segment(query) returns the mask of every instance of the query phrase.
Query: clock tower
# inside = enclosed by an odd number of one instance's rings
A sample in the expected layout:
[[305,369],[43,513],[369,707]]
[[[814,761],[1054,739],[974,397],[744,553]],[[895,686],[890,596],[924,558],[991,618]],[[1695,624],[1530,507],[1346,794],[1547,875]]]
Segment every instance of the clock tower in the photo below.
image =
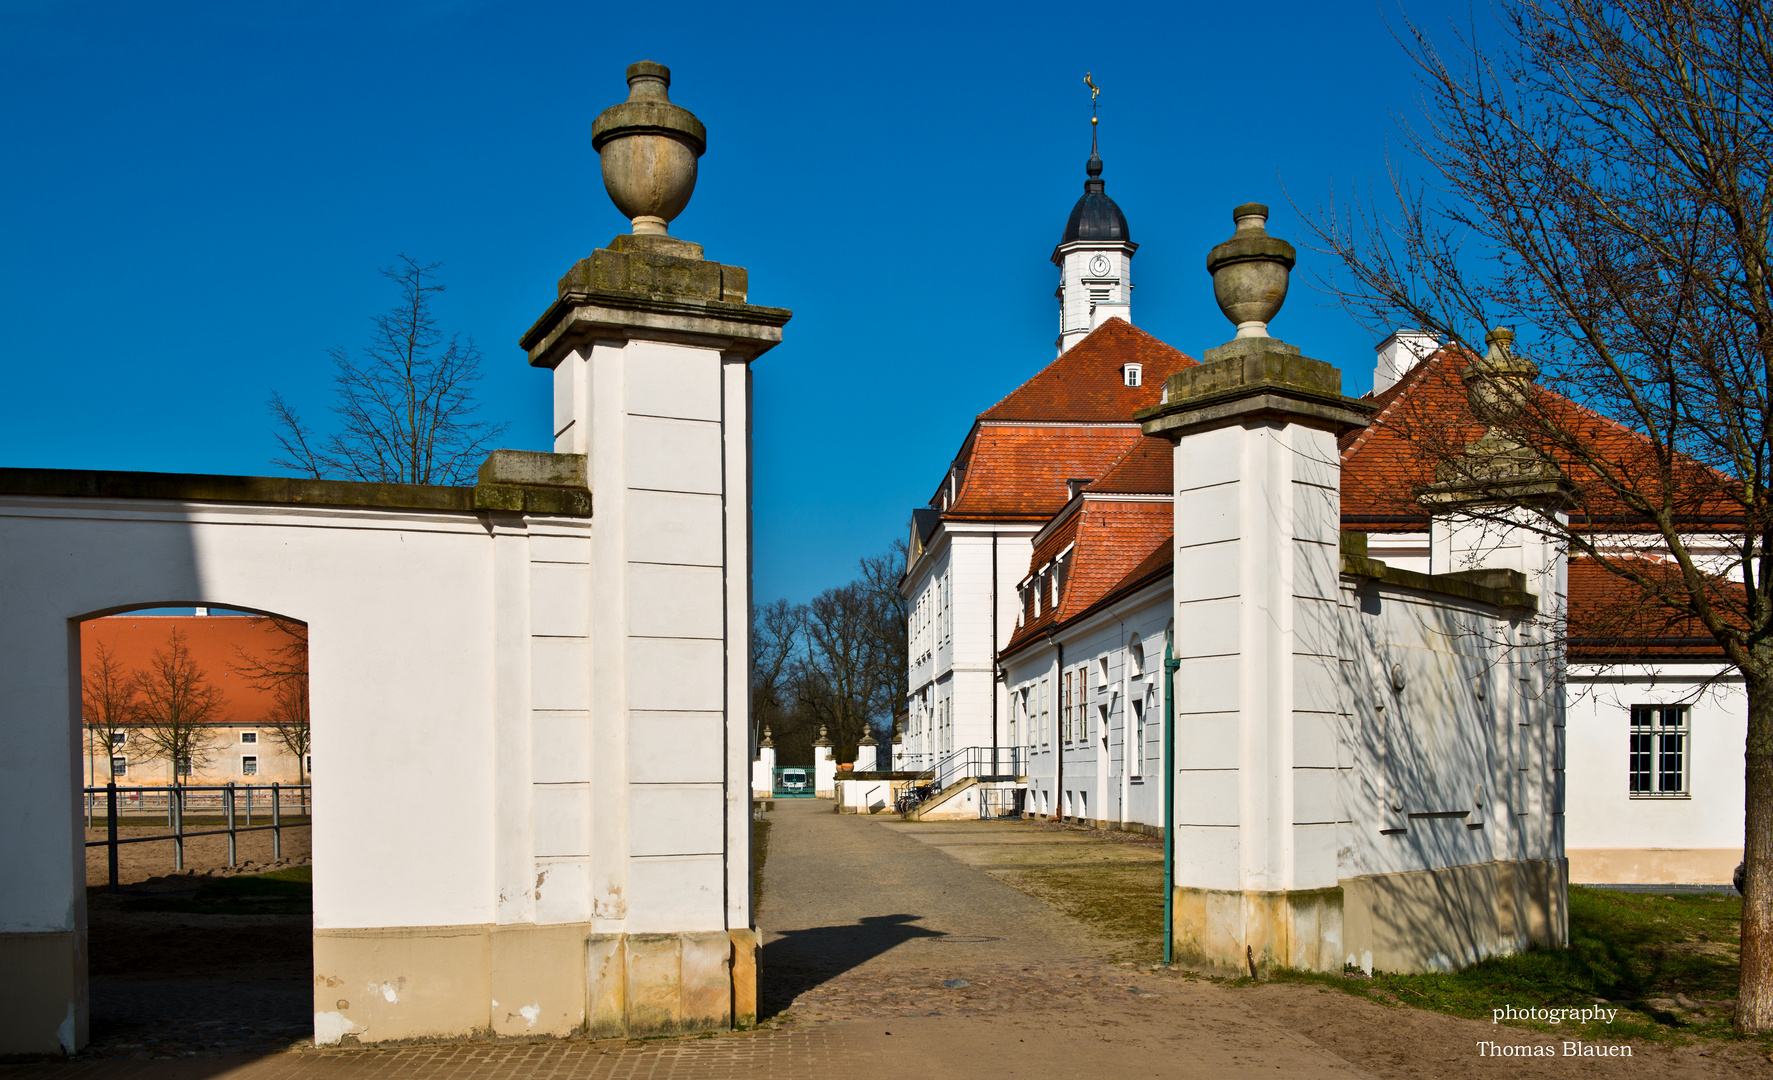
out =
[[1072,210],[1061,240],[1052,253],[1052,260],[1062,274],[1056,295],[1061,309],[1057,352],[1064,353],[1109,317],[1118,317],[1130,323],[1130,264],[1137,247],[1131,240],[1125,216],[1105,191],[1102,160],[1097,152],[1094,115],[1092,119],[1092,152],[1087,163],[1084,193]]

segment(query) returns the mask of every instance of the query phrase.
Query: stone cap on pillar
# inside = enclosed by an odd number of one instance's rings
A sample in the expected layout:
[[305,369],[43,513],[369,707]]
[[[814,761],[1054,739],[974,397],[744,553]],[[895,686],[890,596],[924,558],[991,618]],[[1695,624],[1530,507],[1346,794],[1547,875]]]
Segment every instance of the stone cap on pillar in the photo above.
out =
[[811,744],[816,747],[829,747],[833,745],[827,734],[827,729],[825,725],[821,725],[818,738]]
[[701,245],[666,235],[666,224],[686,207],[696,183],[697,160],[706,144],[706,132],[692,113],[668,102],[669,69],[650,61],[629,67],[630,99],[603,112],[593,127],[593,147],[599,151],[606,191],[634,228],[578,262],[557,282],[557,299],[519,340],[533,366],[554,368],[569,351],[599,339],[641,338],[712,347],[749,361],[779,343],[791,311],[748,303],[748,274],[743,268],[706,260]]
[[1206,363],[1171,375],[1166,382],[1160,404],[1136,413],[1145,434],[1177,439],[1188,432],[1266,419],[1281,419],[1341,433],[1367,425],[1376,409],[1370,404],[1341,394],[1341,373],[1333,365],[1303,356],[1298,348],[1268,337],[1243,337],[1206,351]]
[[773,748],[772,734],[770,728],[767,724],[763,730],[762,738],[758,745],[760,749],[765,748]]
[[873,735],[872,730],[868,730],[863,736],[857,745],[862,746],[868,746],[870,747],[879,745]]

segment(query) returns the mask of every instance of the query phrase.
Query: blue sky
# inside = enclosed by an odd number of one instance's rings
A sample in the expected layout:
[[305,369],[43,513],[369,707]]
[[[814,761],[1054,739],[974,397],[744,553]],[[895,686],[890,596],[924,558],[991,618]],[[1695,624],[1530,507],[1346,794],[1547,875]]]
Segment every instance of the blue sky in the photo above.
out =
[[[0,0],[0,356],[11,387],[0,408],[0,465],[265,474],[274,451],[264,401],[277,388],[318,421],[329,399],[328,346],[356,346],[393,296],[376,271],[401,253],[444,264],[443,326],[473,335],[486,355],[485,416],[510,422],[508,446],[548,449],[548,377],[527,367],[515,341],[550,302],[559,275],[627,226],[603,193],[588,128],[599,111],[625,97],[624,66],[645,57],[673,68],[672,99],[696,112],[710,132],[696,196],[672,231],[749,270],[752,301],[795,309],[784,344],[756,362],[756,595],[802,599],[851,577],[857,557],[883,549],[936,486],[974,416],[1050,360],[1057,319],[1050,251],[1081,188],[1089,138],[1086,69],[1101,87],[1103,174],[1136,239],[1134,322],[1195,356],[1231,334],[1212,301],[1204,255],[1231,232],[1230,207],[1254,199],[1275,208],[1269,229],[1301,246],[1301,271],[1318,266],[1288,201],[1307,208],[1355,185],[1385,191],[1400,118],[1416,116],[1417,82],[1391,28],[1399,9],[1367,3],[802,6],[576,3],[306,3],[206,0],[168,5]],[[1373,338],[1298,276],[1275,333],[1343,369],[1348,393],[1370,385]],[[1470,17],[1464,4],[1418,2],[1404,10],[1435,29]]]

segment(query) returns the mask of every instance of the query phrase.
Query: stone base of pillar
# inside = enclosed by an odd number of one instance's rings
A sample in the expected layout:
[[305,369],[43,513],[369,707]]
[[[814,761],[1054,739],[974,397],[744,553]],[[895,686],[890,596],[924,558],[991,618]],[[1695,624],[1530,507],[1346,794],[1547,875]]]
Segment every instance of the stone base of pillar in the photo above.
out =
[[70,1055],[85,1047],[89,1040],[89,1022],[86,941],[84,932],[0,933],[0,997],[0,1056]]
[[1178,963],[1244,974],[1262,974],[1281,968],[1336,972],[1342,969],[1343,890],[1339,888],[1285,891],[1223,891],[1178,886],[1174,892],[1174,952]]
[[1248,975],[1252,964],[1259,975],[1283,968],[1335,973],[1350,968],[1407,973],[1457,970],[1492,956],[1514,954],[1535,946],[1560,946],[1568,943],[1567,862],[1522,860],[1347,878],[1336,887],[1316,890],[1244,892],[1175,887],[1174,951],[1179,963]]
[[594,934],[589,924],[525,925],[391,928],[318,931],[315,936],[315,1037],[318,1045],[389,1043],[465,1039],[561,1037],[611,1038],[720,1031],[756,1023],[758,937],[754,929],[666,934]]

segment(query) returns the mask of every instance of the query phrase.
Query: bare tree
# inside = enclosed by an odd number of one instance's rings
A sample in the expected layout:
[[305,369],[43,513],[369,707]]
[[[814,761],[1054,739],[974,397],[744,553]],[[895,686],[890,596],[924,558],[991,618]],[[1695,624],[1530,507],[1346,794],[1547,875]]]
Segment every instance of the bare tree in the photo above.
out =
[[273,702],[262,721],[279,744],[297,760],[299,781],[306,783],[307,758],[311,750],[309,699],[309,630],[306,623],[277,616],[266,616],[282,640],[268,654],[247,652],[242,646],[236,645],[238,662],[232,665],[233,670],[254,685],[271,693]]
[[796,660],[800,652],[806,608],[778,599],[759,609],[753,609],[750,631],[751,649],[750,679],[752,702],[752,723],[759,737],[764,726],[785,733],[789,730],[786,722],[794,696],[792,686]]
[[[1310,225],[1337,268],[1323,283],[1375,326],[1416,325],[1448,338],[1467,366],[1484,327],[1518,322],[1519,339],[1498,338],[1465,375],[1494,386],[1517,386],[1481,403],[1486,415],[1436,422],[1421,417],[1409,434],[1441,480],[1485,489],[1495,502],[1492,517],[1551,536],[1626,588],[1641,624],[1697,627],[1741,674],[1747,694],[1745,894],[1737,1029],[1773,1032],[1773,490],[1767,484],[1773,461],[1773,133],[1773,7],[1759,0],[1503,0],[1501,45],[1491,50],[1455,31],[1439,41],[1415,25],[1404,34],[1426,89],[1426,123],[1404,134],[1428,181],[1393,175],[1396,209],[1381,214],[1371,201],[1322,210]],[[1561,471],[1571,495],[1561,509],[1527,497],[1505,478],[1549,464]],[[1544,384],[1518,387],[1536,372]]]
[[115,747],[126,738],[134,715],[135,695],[130,677],[109,647],[101,641],[95,644],[93,662],[87,666],[82,682],[82,713],[88,729],[89,738],[101,748],[107,761],[111,781],[117,780],[114,762]]
[[180,776],[201,771],[212,761],[216,747],[213,727],[224,720],[225,697],[191,656],[181,631],[174,628],[166,648],[155,652],[146,668],[136,672],[131,684],[135,694],[134,718],[138,734],[160,758],[171,764],[175,783]]
[[897,587],[904,569],[904,545],[900,541],[883,554],[860,559],[858,577],[845,585],[827,590],[807,604],[794,605],[780,599],[753,611],[751,631],[751,682],[754,725],[771,727],[779,762],[812,764],[812,744],[820,727],[826,728],[839,760],[852,760],[863,734],[884,734],[905,691],[907,610]]
[[907,569],[907,544],[903,538],[895,538],[888,550],[880,555],[863,557],[860,561],[860,582],[870,596],[874,609],[870,622],[876,637],[876,655],[883,668],[879,681],[882,699],[871,711],[876,723],[878,737],[890,729],[893,716],[902,708],[909,680],[908,626],[910,604],[899,588]]
[[399,263],[380,272],[399,286],[401,300],[385,314],[376,317],[371,341],[355,358],[340,346],[330,350],[335,370],[337,428],[326,436],[313,431],[281,395],[274,392],[269,404],[282,454],[272,464],[318,478],[417,484],[461,484],[469,482],[495,442],[509,426],[475,420],[474,389],[481,377],[481,355],[471,336],[451,335],[446,340],[431,309],[432,297],[446,288],[432,280],[439,263],[421,264],[401,254]]

